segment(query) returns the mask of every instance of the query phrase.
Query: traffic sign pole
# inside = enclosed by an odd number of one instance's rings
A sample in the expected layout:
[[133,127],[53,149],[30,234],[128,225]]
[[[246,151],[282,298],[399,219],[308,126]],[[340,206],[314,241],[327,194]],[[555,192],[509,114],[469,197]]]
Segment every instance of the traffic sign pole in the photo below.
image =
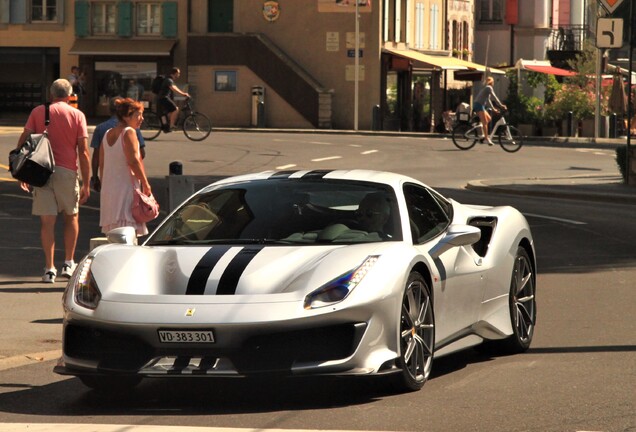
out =
[[632,166],[631,162],[632,158],[631,151],[632,118],[633,114],[633,106],[634,102],[632,92],[632,70],[633,58],[634,16],[634,12],[633,1],[630,1],[629,18],[629,53],[628,92],[628,114],[627,129],[626,164],[625,170],[626,176],[625,181],[627,185],[636,184],[636,173],[632,173]]

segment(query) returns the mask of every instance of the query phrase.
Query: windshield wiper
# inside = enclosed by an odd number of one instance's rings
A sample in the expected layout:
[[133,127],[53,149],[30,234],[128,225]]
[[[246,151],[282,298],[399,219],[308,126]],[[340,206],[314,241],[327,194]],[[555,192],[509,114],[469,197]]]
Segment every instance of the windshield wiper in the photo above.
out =
[[239,245],[248,244],[291,244],[291,242],[286,240],[263,238],[252,238],[248,239],[217,239],[205,240],[204,243],[219,244],[235,244]]
[[254,238],[252,239],[205,239],[201,240],[181,239],[158,240],[147,243],[146,246],[164,246],[187,245],[195,245],[199,246],[204,245],[215,245],[219,244],[228,245],[241,245],[264,244],[281,244],[286,245],[293,244],[294,242],[287,240],[260,238]]
[[148,246],[156,246],[177,245],[188,245],[195,244],[198,242],[196,241],[185,239],[168,239],[166,240],[153,240],[145,244]]

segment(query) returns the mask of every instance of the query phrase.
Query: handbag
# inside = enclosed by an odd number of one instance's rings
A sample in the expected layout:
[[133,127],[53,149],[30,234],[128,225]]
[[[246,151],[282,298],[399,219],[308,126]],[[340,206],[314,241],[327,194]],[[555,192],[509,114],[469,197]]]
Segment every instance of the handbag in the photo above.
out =
[[[24,143],[20,147],[13,150],[9,153],[9,170],[13,178],[36,187],[43,187],[48,181],[55,168],[54,156],[46,129],[42,134],[33,134],[29,135]],[[48,127],[50,121],[49,116],[49,103],[45,104],[45,125]]]
[[152,194],[149,196],[146,195],[139,189],[135,187],[133,195],[132,215],[136,222],[141,223],[149,222],[157,218],[159,214],[159,205]]
[[159,216],[159,205],[153,195],[147,196],[136,186],[132,172],[130,172],[131,179],[134,189],[132,207],[132,216],[137,223],[143,223],[150,222]]

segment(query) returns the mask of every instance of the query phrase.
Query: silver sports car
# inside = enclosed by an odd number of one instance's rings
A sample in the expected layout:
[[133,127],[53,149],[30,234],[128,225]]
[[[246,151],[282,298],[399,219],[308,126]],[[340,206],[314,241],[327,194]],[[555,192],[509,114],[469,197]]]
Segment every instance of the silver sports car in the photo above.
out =
[[169,215],[142,245],[136,245],[133,228],[120,228],[109,233],[110,244],[97,247],[81,260],[64,293],[63,355],[55,368],[56,373],[79,376],[83,383],[98,390],[134,386],[144,377],[194,376],[205,377],[281,374],[386,375],[404,391],[421,389],[431,371],[433,358],[483,343],[505,352],[524,352],[533,339],[536,314],[536,262],[532,235],[525,217],[513,208],[464,205],[446,198],[415,179],[391,173],[361,170],[266,172],[223,179],[200,190]]

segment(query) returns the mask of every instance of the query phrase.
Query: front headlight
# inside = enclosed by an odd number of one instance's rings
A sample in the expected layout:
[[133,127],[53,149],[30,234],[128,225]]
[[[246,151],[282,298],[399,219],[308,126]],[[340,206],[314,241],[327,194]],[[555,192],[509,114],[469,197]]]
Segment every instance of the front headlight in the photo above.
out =
[[95,309],[98,305],[101,299],[101,294],[94,279],[90,268],[94,257],[89,256],[80,262],[69,287],[72,290],[75,303],[89,309]]
[[327,306],[344,300],[355,287],[361,282],[364,277],[377,261],[380,256],[368,256],[360,266],[342,275],[309,294],[305,297],[304,306],[305,309],[312,309]]

